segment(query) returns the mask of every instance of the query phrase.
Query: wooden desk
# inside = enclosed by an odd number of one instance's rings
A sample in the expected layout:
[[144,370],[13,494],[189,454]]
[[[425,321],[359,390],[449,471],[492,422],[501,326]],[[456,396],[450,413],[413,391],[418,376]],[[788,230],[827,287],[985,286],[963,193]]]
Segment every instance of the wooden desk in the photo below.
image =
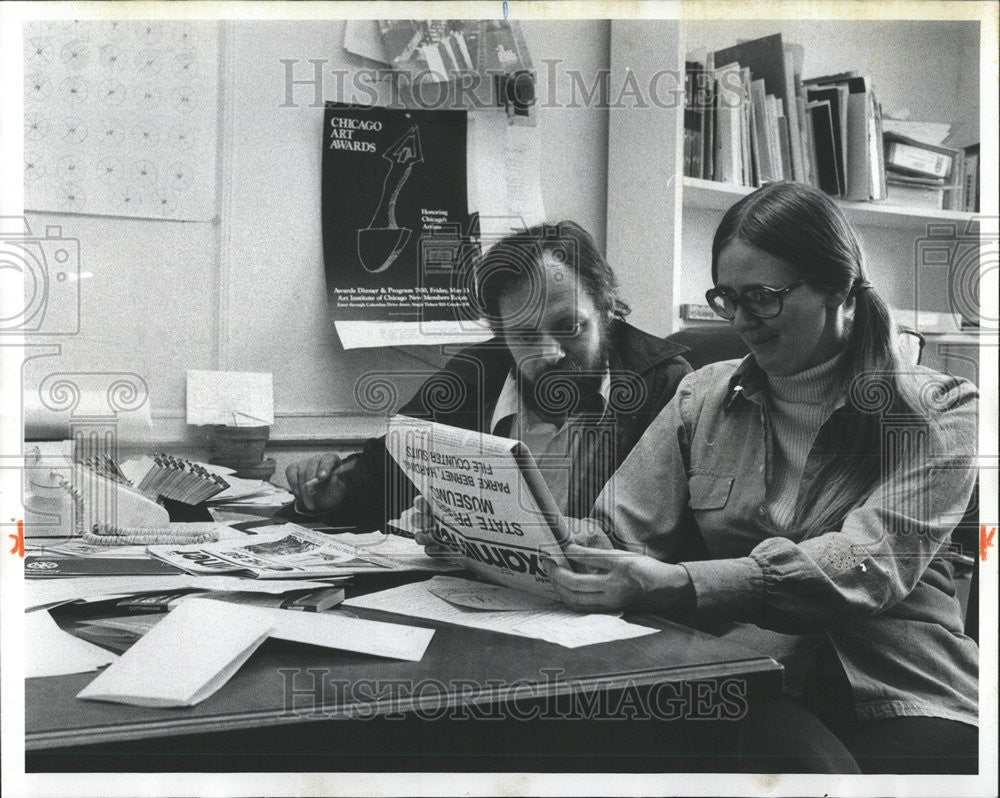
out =
[[[467,752],[469,769],[497,769],[496,764],[483,765],[482,750],[504,750],[527,757],[508,769],[522,771],[535,755],[534,769],[564,769],[568,763],[602,769],[580,759],[585,749],[598,756],[627,739],[626,727],[655,733],[651,743],[656,750],[669,733],[692,726],[721,726],[726,735],[737,725],[731,721],[750,703],[779,694],[782,670],[773,660],[713,636],[655,618],[634,619],[662,630],[655,635],[573,649],[535,640],[347,607],[337,613],[435,628],[435,635],[421,663],[401,662],[273,640],[266,642],[221,690],[194,708],[156,709],[80,700],[74,696],[94,677],[93,673],[26,680],[26,760],[29,771],[104,770],[280,770],[377,769],[415,769],[418,753],[424,764],[449,756],[448,769],[456,769],[455,757]],[[372,750],[372,739],[383,740],[379,750]],[[400,738],[389,748],[387,738]]]

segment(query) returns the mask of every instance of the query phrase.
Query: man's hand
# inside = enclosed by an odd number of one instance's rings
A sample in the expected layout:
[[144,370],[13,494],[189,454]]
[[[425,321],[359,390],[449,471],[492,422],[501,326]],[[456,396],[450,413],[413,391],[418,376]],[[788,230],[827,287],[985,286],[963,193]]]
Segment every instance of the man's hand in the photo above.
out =
[[686,569],[679,565],[668,564],[642,554],[626,551],[584,547],[572,543],[563,552],[572,563],[584,566],[589,573],[576,573],[551,563],[547,566],[546,571],[562,601],[573,608],[586,611],[603,611],[633,608],[659,612],[674,618],[682,618],[693,613],[695,606],[695,593]]
[[351,465],[342,463],[340,457],[334,453],[326,453],[292,464],[286,468],[286,477],[290,490],[296,498],[296,509],[310,512],[331,510],[337,507],[344,497],[347,488],[339,476],[350,471]]

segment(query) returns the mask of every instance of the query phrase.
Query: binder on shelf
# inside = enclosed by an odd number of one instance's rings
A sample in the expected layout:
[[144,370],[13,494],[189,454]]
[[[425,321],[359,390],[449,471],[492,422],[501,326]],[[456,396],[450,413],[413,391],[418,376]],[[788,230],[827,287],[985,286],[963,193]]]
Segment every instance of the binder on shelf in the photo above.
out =
[[815,159],[819,188],[829,194],[837,196],[841,182],[838,171],[837,147],[835,138],[833,118],[829,100],[807,103],[806,109],[810,114],[815,150]]
[[777,180],[772,154],[771,128],[768,124],[767,101],[764,81],[760,79],[752,79],[750,96],[755,130],[754,146],[761,183]]
[[980,145],[977,143],[964,148],[964,160],[966,168],[964,179],[964,201],[962,210],[969,212],[980,212],[980,184],[979,153]]
[[848,92],[846,86],[836,84],[832,85],[823,84],[807,88],[806,93],[808,103],[829,101],[833,131],[834,150],[837,164],[838,188],[837,194],[841,196],[847,196],[847,162]]
[[710,180],[715,180],[715,162],[714,158],[715,144],[715,129],[716,115],[715,111],[716,99],[715,95],[714,54],[710,52],[705,56],[705,71],[703,81],[706,94],[703,145],[703,178]]
[[[766,93],[774,96],[782,106],[781,111],[788,121],[788,129],[797,133],[799,126],[794,90],[793,61],[787,60],[781,33],[771,35],[718,50],[714,54],[716,64],[737,63],[750,69],[753,76],[764,80]],[[801,143],[797,136],[789,135],[790,165],[785,178],[801,180],[805,178],[801,162]]]
[[744,184],[743,174],[742,137],[743,98],[742,93],[741,66],[737,63],[731,62],[715,69],[717,133],[715,145],[715,179],[726,183]]

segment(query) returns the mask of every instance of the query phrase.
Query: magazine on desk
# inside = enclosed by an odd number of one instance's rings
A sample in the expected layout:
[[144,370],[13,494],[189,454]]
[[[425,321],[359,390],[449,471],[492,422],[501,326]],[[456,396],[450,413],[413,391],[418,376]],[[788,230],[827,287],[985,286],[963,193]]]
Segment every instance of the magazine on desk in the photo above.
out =
[[291,523],[286,523],[272,528],[258,527],[255,535],[205,544],[175,545],[157,545],[148,547],[149,554],[192,574],[213,574],[238,573],[260,579],[334,578],[359,573],[382,573],[396,571],[443,570],[438,562],[425,555],[421,547],[411,540],[394,536],[379,536],[378,545],[372,544],[367,536],[322,534]]
[[565,521],[527,448],[519,441],[397,415],[389,421],[386,443],[389,453],[432,506],[435,517],[435,534],[468,569],[496,583],[549,596],[555,593],[541,563],[543,556],[569,568],[561,547],[570,541]]

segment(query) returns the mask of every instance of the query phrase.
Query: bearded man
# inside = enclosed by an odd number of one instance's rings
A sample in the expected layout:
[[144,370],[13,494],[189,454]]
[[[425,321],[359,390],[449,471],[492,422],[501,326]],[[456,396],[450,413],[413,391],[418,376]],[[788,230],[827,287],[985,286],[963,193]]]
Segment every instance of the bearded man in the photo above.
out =
[[[580,225],[566,221],[533,227],[497,242],[474,266],[475,301],[496,335],[492,340],[459,351],[437,375],[431,376],[399,413],[449,425],[520,440],[529,448],[559,508],[570,517],[586,517],[605,483],[673,395],[681,378],[692,369],[682,357],[687,348],[643,332],[623,321],[630,308],[619,299],[617,278],[589,235]],[[332,452],[289,465],[286,474],[298,514],[361,530],[380,529],[413,504],[415,489],[386,451],[384,438],[368,440],[361,452],[342,459]]]

